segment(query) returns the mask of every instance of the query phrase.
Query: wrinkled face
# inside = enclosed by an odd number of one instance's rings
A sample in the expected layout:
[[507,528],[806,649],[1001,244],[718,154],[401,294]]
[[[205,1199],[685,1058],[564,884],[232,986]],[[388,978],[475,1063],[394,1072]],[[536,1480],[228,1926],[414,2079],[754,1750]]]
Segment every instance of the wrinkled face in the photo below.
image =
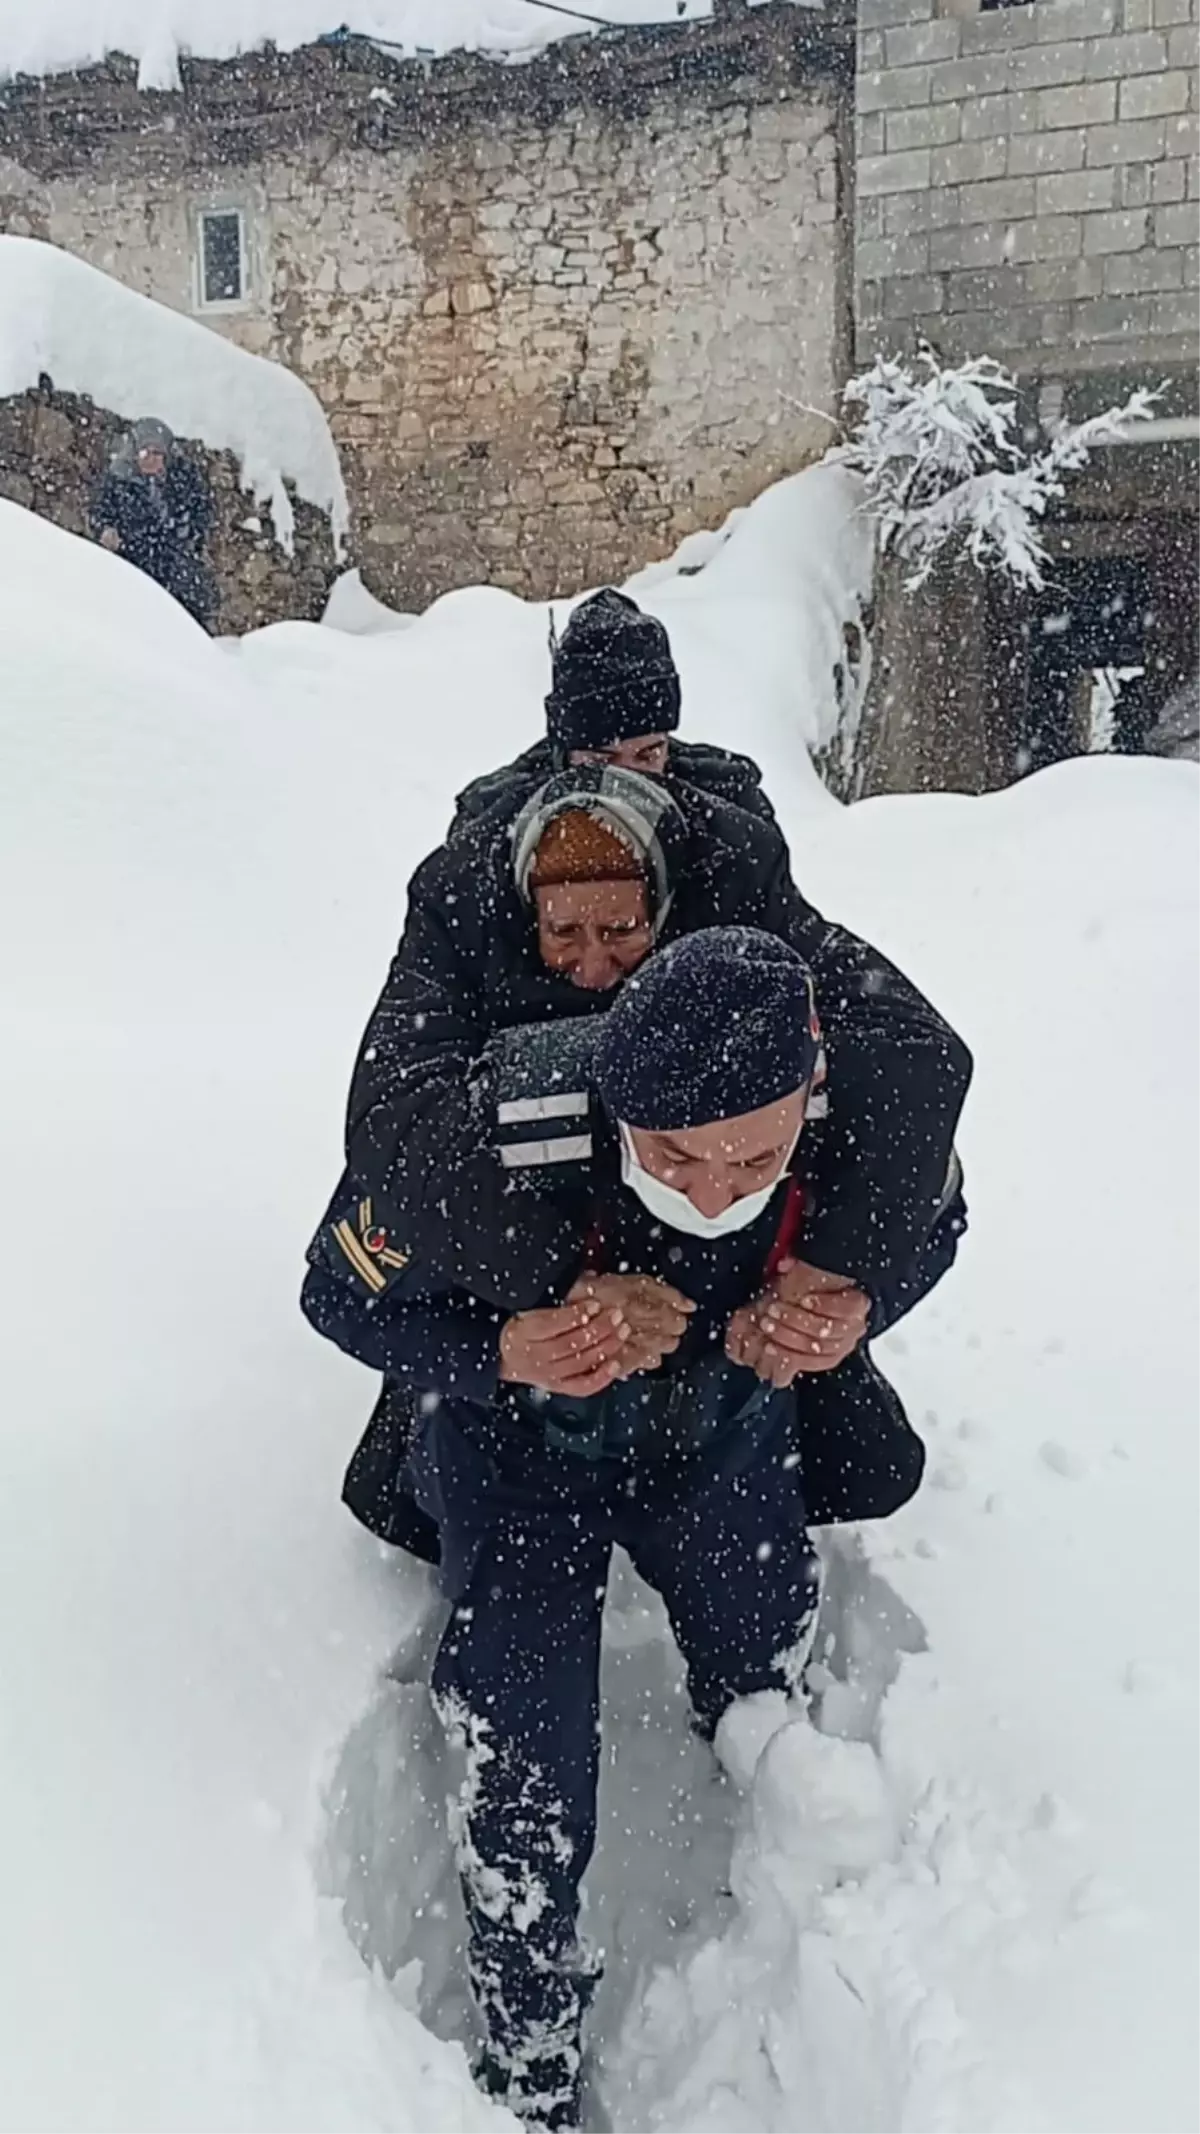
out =
[[710,1218],[722,1214],[732,1203],[777,1182],[803,1121],[808,1091],[805,1085],[783,1100],[744,1115],[700,1127],[665,1132],[628,1128],[636,1157],[642,1168],[661,1182],[686,1195],[700,1214]]
[[606,764],[650,775],[660,775],[666,770],[670,738],[663,734],[650,734],[624,739],[603,750],[570,750],[568,759],[571,766]]
[[148,477],[157,478],[163,474],[165,466],[165,456],[160,448],[151,446],[141,449],[136,457],[139,471]]
[[586,991],[610,989],[644,960],[652,945],[647,885],[641,880],[549,885],[535,889],[539,951],[544,965]]

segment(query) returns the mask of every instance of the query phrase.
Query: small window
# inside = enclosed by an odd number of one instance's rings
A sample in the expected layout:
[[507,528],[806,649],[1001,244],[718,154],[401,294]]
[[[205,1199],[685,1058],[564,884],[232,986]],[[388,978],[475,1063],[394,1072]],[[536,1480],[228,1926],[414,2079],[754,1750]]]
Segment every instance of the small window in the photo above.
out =
[[199,218],[199,288],[201,305],[207,307],[238,303],[247,295],[247,282],[243,217],[238,208],[202,212]]

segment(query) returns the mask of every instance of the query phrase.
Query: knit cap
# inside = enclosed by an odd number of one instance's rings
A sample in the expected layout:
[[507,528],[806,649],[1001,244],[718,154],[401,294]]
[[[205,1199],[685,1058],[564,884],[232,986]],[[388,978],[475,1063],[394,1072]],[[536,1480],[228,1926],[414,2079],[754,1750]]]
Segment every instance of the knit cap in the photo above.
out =
[[628,978],[606,1020],[596,1056],[595,1086],[611,1116],[627,1124],[655,1131],[686,1129],[750,1113],[790,1095],[811,1079],[821,1042],[809,967],[797,952],[778,937],[747,926],[703,929],[669,945]]
[[643,612],[631,598],[607,587],[581,603],[573,612],[552,656],[552,689],[545,702],[550,742],[562,750],[598,750],[641,735],[672,732],[680,725],[681,688],[666,629],[656,618]]

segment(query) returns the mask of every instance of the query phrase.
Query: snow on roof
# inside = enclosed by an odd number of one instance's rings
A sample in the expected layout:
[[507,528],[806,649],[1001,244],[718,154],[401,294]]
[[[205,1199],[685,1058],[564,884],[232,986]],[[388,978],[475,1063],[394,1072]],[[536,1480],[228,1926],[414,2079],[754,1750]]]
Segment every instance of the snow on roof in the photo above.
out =
[[284,483],[290,479],[299,495],[325,512],[339,541],[348,526],[347,500],[336,448],[319,401],[301,380],[279,364],[243,351],[214,331],[128,288],[94,267],[45,242],[15,236],[0,236],[0,399],[33,388],[43,373],[62,391],[83,394],[114,414],[131,418],[156,415],[180,435],[232,453],[240,462],[243,484],[272,511],[277,539],[290,553],[294,516]]
[[223,61],[271,42],[287,52],[342,30],[388,45],[402,58],[466,49],[508,60],[529,59],[558,39],[604,26],[617,28],[710,19],[713,0],[562,0],[561,7],[550,0],[51,0],[0,0],[0,80],[20,74],[39,76],[94,65],[117,51],[137,61],[141,88],[177,89],[179,55]]

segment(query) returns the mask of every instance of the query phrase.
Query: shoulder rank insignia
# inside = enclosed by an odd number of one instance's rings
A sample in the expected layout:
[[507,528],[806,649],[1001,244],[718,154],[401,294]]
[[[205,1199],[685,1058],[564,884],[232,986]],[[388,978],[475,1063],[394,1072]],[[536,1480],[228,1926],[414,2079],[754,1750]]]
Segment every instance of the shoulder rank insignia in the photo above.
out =
[[366,1198],[358,1202],[353,1221],[347,1216],[333,1225],[333,1237],[351,1268],[374,1294],[379,1294],[386,1288],[389,1274],[399,1273],[409,1264],[411,1253],[390,1246],[387,1229],[372,1220],[372,1200]]

